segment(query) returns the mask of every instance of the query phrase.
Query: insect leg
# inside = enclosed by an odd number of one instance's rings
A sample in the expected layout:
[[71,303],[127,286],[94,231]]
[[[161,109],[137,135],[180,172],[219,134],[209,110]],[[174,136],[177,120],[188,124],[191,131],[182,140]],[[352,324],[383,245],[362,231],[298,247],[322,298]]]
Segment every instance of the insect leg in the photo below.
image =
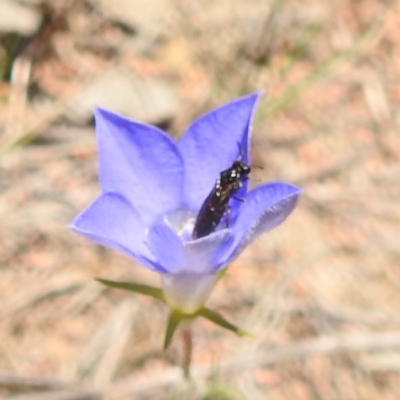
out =
[[227,204],[226,203],[224,214],[225,214],[226,228],[229,228],[229,224],[230,218],[229,219],[231,212],[231,207]]
[[247,201],[245,200],[247,199],[239,197],[235,196],[233,196],[231,197],[238,201],[243,202]]

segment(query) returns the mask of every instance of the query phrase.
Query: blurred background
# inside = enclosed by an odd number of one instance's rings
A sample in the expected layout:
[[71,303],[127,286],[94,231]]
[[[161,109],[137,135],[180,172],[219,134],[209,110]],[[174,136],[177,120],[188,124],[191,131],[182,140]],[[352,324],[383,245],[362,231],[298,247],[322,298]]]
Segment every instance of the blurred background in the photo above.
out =
[[[400,399],[400,85],[400,0],[265,0],[261,1],[129,0],[0,0],[0,398],[21,400],[144,399],[176,400]],[[300,204],[285,224],[258,240],[233,264],[210,298],[208,305],[255,336],[242,339],[201,319],[195,322],[194,385],[189,391],[182,381],[179,367],[181,352],[179,340],[165,353],[162,348],[167,309],[154,300],[101,286],[93,277],[158,284],[158,277],[116,253],[87,242],[67,229],[68,222],[98,194],[96,145],[93,124],[94,103],[139,120],[160,126],[177,139],[196,116],[238,97],[261,89],[265,92],[254,122],[252,158],[253,166],[252,185],[280,179],[300,186],[304,191]]]

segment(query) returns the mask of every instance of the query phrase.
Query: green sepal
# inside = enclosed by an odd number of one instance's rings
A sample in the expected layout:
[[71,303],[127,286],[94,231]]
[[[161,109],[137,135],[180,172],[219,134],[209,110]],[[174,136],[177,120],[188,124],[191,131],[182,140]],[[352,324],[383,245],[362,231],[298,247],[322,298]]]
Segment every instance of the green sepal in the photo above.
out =
[[152,297],[161,301],[165,303],[164,295],[161,289],[152,286],[141,284],[134,283],[130,282],[121,282],[113,281],[97,278],[94,279],[98,281],[109,287],[122,289],[146,295]]
[[[164,349],[167,349],[170,345],[174,335],[181,321],[187,319],[191,319],[200,316],[207,319],[215,324],[236,334],[241,337],[245,336],[250,337],[254,336],[250,333],[237,327],[229,322],[218,313],[206,307],[202,307],[196,312],[192,314],[186,314],[176,310],[171,311],[168,320],[164,343]],[[159,288],[147,285],[128,282],[119,282],[98,278],[94,278],[99,282],[109,287],[121,289],[149,296],[166,303],[162,290]]]
[[226,320],[219,314],[206,307],[202,307],[199,311],[197,311],[196,315],[201,316],[205,318],[219,326],[232,332],[233,332],[239,336],[244,337],[242,336],[253,337],[253,335],[252,334],[237,327]]
[[165,335],[164,346],[164,350],[168,348],[170,345],[172,341],[173,336],[178,327],[180,323],[183,319],[184,319],[188,317],[178,311],[171,311],[168,318],[167,327]]
[[218,270],[216,274],[216,280],[217,282],[224,276],[228,269],[229,268],[223,268],[225,269]]

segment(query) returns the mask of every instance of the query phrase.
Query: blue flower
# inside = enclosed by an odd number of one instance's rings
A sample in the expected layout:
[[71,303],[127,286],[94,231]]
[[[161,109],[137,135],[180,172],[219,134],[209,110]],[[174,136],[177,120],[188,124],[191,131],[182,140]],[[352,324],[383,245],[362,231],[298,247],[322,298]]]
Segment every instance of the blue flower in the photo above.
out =
[[221,171],[229,168],[241,153],[243,161],[248,164],[251,133],[251,123],[256,103],[261,94],[257,93],[239,99],[206,114],[196,120],[178,142],[156,127],[131,120],[101,108],[96,109],[95,118],[99,157],[99,178],[101,193],[99,197],[75,218],[71,226],[73,230],[95,243],[120,251],[146,267],[160,273],[165,301],[174,309],[186,314],[193,314],[200,309],[217,281],[218,272],[225,268],[257,237],[281,224],[296,206],[300,193],[299,187],[280,182],[264,184],[248,192],[248,182],[244,182],[238,193],[243,202],[232,200],[228,226],[224,221],[209,235],[196,240],[192,240],[192,232],[197,213],[213,187]]

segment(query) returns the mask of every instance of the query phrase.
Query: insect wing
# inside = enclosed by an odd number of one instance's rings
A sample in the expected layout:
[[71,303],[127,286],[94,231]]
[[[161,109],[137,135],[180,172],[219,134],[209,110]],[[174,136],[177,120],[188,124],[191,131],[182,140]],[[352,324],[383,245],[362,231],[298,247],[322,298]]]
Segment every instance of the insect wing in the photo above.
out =
[[193,239],[197,239],[207,235],[214,231],[221,220],[225,212],[230,211],[229,201],[237,192],[241,187],[244,181],[248,176],[250,172],[250,166],[237,159],[231,167],[221,172],[220,176],[212,190],[204,202],[198,214],[192,235]]
[[206,236],[213,231],[219,222],[221,218],[224,211],[222,210],[220,218],[219,204],[217,201],[218,199],[215,188],[214,188],[204,202],[198,214],[193,231],[192,237],[196,239]]

